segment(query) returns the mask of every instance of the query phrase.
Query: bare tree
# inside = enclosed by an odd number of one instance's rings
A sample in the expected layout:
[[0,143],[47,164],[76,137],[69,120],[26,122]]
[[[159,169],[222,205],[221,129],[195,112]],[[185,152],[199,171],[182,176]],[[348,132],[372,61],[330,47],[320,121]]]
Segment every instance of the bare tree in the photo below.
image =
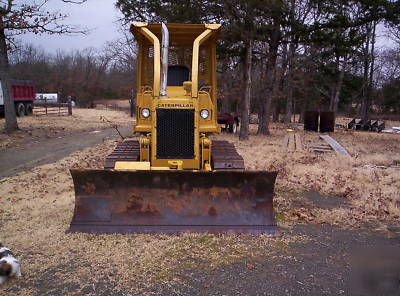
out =
[[250,107],[251,93],[252,81],[251,77],[252,69],[252,55],[253,45],[254,41],[251,35],[246,42],[246,47],[245,70],[245,88],[243,105],[242,114],[242,120],[241,118],[242,123],[240,131],[239,140],[248,140],[249,136],[249,123]]
[[389,33],[389,37],[394,41],[396,42],[399,47],[400,45],[400,25],[396,25],[398,26],[392,26],[388,28]]
[[123,36],[120,38],[106,43],[103,51],[111,61],[111,64],[127,71],[135,71],[135,61],[137,54],[137,47],[136,42],[130,32],[128,27],[121,23],[118,31]]
[[366,25],[366,38],[365,45],[363,49],[364,67],[364,71],[363,76],[364,80],[362,92],[362,99],[360,111],[360,115],[365,123],[369,118],[369,110],[371,102],[371,95],[373,79],[375,56],[376,29],[376,22],[374,22]]
[[400,47],[397,48],[387,49],[380,53],[378,57],[379,68],[377,80],[383,82],[388,80],[392,80],[398,78],[400,75]]
[[[62,23],[69,17],[57,11],[50,11],[45,7],[49,0],[31,1],[28,5],[27,2],[17,3],[12,0],[7,0],[5,7],[0,8],[0,77],[3,88],[3,93],[5,109],[5,131],[10,132],[18,129],[14,103],[12,97],[9,73],[9,59],[8,54],[15,42],[14,37],[28,32],[36,34],[69,34],[86,33],[86,30],[70,25]],[[67,3],[82,4],[87,0],[61,0],[61,2]]]
[[273,95],[273,91],[275,86],[276,80],[276,76],[278,53],[279,46],[282,38],[281,25],[281,15],[276,15],[278,16],[273,16],[273,23],[271,26],[271,30],[270,37],[268,42],[269,46],[266,65],[265,69],[266,73],[265,90],[264,98],[259,114],[260,119],[257,134],[268,135],[270,134],[269,127],[272,103],[274,99]]

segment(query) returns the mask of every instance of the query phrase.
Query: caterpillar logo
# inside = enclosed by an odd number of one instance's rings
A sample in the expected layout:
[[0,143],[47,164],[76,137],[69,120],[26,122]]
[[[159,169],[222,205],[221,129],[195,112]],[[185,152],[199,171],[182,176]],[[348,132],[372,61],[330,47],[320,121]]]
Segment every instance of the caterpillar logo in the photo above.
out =
[[192,103],[180,104],[169,104],[161,103],[163,104],[158,104],[157,107],[160,108],[194,108],[194,105]]

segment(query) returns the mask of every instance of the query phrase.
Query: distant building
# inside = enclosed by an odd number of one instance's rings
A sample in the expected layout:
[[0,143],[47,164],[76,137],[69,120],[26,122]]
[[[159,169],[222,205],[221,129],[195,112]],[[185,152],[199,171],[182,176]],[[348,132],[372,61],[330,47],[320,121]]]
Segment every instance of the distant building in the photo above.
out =
[[37,93],[36,96],[35,102],[40,103],[46,103],[44,102],[54,103],[59,102],[59,94],[57,93]]

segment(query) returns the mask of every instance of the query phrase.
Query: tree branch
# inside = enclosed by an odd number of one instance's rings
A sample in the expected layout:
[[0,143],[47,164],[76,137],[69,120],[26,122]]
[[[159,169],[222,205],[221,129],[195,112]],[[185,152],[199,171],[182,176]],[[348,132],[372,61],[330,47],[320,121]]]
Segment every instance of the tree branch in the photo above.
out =
[[86,0],[76,0],[78,1],[70,0],[62,0],[62,2],[67,3],[78,4],[82,4],[88,1]]
[[[8,3],[11,9],[5,14],[3,14],[3,28],[7,31],[6,36],[8,40],[11,40],[13,36],[24,34],[24,32],[30,32],[36,34],[40,34],[44,33],[49,34],[86,34],[89,30],[75,26],[74,26],[61,23],[66,20],[69,16],[56,11],[49,11],[45,9],[45,6],[50,0],[43,0],[39,3],[34,2],[33,4],[13,4],[13,0],[8,0]],[[63,0],[63,2],[67,1],[68,3],[81,4],[87,0]]]

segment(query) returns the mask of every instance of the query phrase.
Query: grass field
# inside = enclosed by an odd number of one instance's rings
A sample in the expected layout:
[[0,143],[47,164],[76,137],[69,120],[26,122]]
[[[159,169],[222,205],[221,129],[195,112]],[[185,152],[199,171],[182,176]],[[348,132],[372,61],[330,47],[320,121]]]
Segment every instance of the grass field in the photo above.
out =
[[[372,169],[364,168],[364,165],[371,164],[385,166],[400,165],[400,136],[398,135],[340,130],[330,135],[349,151],[351,157],[340,156],[334,153],[318,154],[307,148],[300,152],[282,152],[281,145],[285,133],[284,125],[273,125],[271,137],[253,136],[248,142],[240,142],[237,138],[230,135],[223,135],[229,140],[234,142],[240,154],[244,156],[247,169],[263,170],[273,168],[279,169],[279,173],[277,182],[278,198],[276,199],[278,206],[282,206],[282,214],[287,217],[292,214],[290,210],[290,200],[284,197],[286,192],[301,192],[313,190],[329,196],[337,196],[343,198],[350,206],[328,210],[304,210],[309,215],[304,219],[335,224],[346,224],[350,226],[356,223],[367,223],[373,221],[400,221],[400,169]],[[324,143],[316,133],[299,130],[304,146]]]
[[[172,286],[186,284],[180,274],[198,270],[212,270],[236,263],[245,264],[250,270],[259,257],[286,256],[284,250],[295,244],[300,244],[310,239],[306,236],[284,234],[279,237],[241,235],[237,236],[187,234],[179,236],[155,235],[116,235],[96,236],[85,234],[64,234],[71,220],[74,202],[73,184],[68,169],[72,167],[89,168],[102,168],[104,157],[116,146],[116,141],[110,141],[75,153],[55,163],[41,166],[14,176],[0,179],[1,204],[0,211],[0,241],[15,251],[23,264],[24,279],[20,281],[11,281],[2,288],[11,293],[18,291],[17,295],[41,295],[42,288],[49,295],[68,293],[94,295],[102,283],[112,283],[115,294],[127,295],[127,284],[132,295],[149,294],[153,286]],[[342,157],[333,153],[317,154],[308,149],[298,152],[282,152],[281,146],[285,132],[282,124],[273,124],[270,136],[256,136],[254,125],[249,141],[240,142],[235,135],[223,134],[213,137],[232,141],[240,154],[244,157],[247,169],[254,170],[279,170],[275,200],[279,225],[286,230],[298,223],[329,224],[352,228],[372,224],[379,228],[400,226],[400,169],[364,169],[365,164],[386,165],[400,165],[400,136],[384,134],[349,131],[337,131],[331,135],[349,151],[352,157]],[[70,132],[77,131],[81,128],[96,128],[104,125],[98,120],[99,112],[76,111],[74,119],[65,117],[65,123]],[[309,203],[301,195],[307,191],[315,191],[326,196],[334,196],[342,201],[339,206],[329,208],[321,207]],[[299,130],[305,145],[321,143],[318,134]],[[51,125],[50,118],[25,118],[19,123],[24,127],[36,126],[35,120],[44,121]],[[113,120],[124,122],[121,113],[115,113]],[[51,276],[52,282],[46,282]]]

